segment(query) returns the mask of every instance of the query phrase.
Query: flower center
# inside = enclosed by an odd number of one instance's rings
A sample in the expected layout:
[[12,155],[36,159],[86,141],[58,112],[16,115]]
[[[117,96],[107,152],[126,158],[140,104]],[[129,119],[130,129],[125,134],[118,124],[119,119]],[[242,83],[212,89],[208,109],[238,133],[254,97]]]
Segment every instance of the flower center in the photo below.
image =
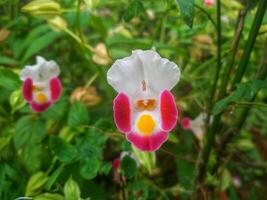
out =
[[137,122],[137,127],[140,132],[145,136],[150,136],[152,133],[156,124],[154,120],[151,115],[147,114],[142,114],[144,115],[141,115]]
[[37,102],[42,104],[47,102],[47,98],[45,94],[43,92],[39,92],[39,94],[38,92],[36,96]]
[[141,111],[146,110],[150,110],[150,111],[155,109],[156,105],[156,100],[154,99],[140,99],[142,100],[137,100],[136,102],[136,106],[137,110]]

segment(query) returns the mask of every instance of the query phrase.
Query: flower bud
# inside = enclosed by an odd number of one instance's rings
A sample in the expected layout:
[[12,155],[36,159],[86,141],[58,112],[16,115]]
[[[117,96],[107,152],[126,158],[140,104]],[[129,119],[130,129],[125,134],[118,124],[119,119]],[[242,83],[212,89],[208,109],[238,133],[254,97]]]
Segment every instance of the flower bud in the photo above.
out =
[[51,19],[47,20],[52,29],[54,29],[54,30],[59,32],[62,31],[66,30],[67,28],[67,24],[65,20],[61,17],[59,16],[57,16]]
[[37,17],[41,17],[46,19],[49,18],[53,17],[58,14],[60,13],[60,4],[52,0],[34,0],[29,3],[22,8],[23,11]]

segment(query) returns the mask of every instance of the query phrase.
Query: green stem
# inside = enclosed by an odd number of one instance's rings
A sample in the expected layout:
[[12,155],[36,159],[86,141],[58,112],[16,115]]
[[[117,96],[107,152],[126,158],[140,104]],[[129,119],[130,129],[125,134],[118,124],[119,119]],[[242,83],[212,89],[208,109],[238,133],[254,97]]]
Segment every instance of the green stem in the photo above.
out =
[[235,34],[232,42],[231,53],[230,52],[227,58],[226,65],[222,79],[221,87],[220,88],[219,92],[218,99],[220,99],[225,96],[227,88],[228,83],[233,66],[234,66],[235,58],[238,48],[240,39],[242,34],[246,15],[248,10],[248,6],[246,9],[240,10],[237,21],[237,24]]
[[[218,115],[214,117],[214,122],[208,129],[206,144],[203,150],[200,155],[200,159],[197,167],[198,173],[196,177],[195,183],[195,187],[198,189],[200,183],[202,183],[205,176],[206,175],[207,165],[212,147],[214,141],[215,135],[219,127],[219,123],[220,115]],[[217,84],[220,72],[221,66],[221,1],[217,0],[217,66],[216,73],[214,79],[213,87],[211,92],[211,96],[209,104],[209,109],[208,120],[209,122],[210,115],[210,111],[213,105],[213,101],[215,94]],[[198,190],[196,193],[195,199],[198,199]]]
[[213,18],[211,16],[205,9],[200,6],[196,4],[194,4],[194,8],[195,7],[205,14],[211,22],[213,25],[215,29],[217,29],[217,25]]
[[238,101],[234,102],[234,104],[244,106],[249,106],[247,107],[254,106],[260,107],[263,108],[267,108],[267,104],[266,103],[252,102],[241,102]]
[[265,0],[260,0],[259,3],[252,27],[251,28],[248,39],[246,43],[242,57],[238,67],[237,72],[232,85],[232,90],[234,89],[236,84],[241,82],[241,80],[245,72],[248,65],[251,53],[253,49],[254,44],[256,40],[257,35],[259,31],[260,25],[261,27],[262,22],[265,12],[267,4],[267,1]]

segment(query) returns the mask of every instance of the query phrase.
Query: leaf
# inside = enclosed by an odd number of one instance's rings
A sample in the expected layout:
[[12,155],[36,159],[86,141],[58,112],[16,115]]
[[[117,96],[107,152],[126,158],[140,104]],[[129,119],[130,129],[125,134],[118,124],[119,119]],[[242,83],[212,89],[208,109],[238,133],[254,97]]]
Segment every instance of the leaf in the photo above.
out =
[[129,22],[133,17],[138,16],[142,13],[146,12],[145,11],[145,10],[141,1],[139,0],[133,0],[130,4],[126,10],[124,15],[123,17],[126,22]]
[[63,166],[61,165],[59,168],[54,171],[48,179],[47,181],[46,188],[47,190],[51,190],[52,187],[63,170]]
[[73,145],[69,144],[59,137],[55,136],[51,136],[50,138],[49,145],[50,149],[53,151],[56,156],[61,162],[68,163],[72,162],[76,157],[77,155],[77,151],[75,147]]
[[104,163],[102,161],[101,166],[99,170],[99,173],[104,175],[108,175],[112,167],[112,164],[108,162]]
[[15,128],[14,142],[16,149],[22,148],[26,146],[26,145],[40,143],[45,136],[46,132],[46,129],[45,122],[41,120],[34,118],[31,116],[27,116],[20,118],[20,120],[16,123]]
[[234,102],[237,101],[250,101],[257,93],[260,89],[267,89],[267,81],[265,80],[253,80],[238,85],[236,90],[229,96],[217,102],[214,106],[212,110],[212,114],[215,115],[216,115],[222,112],[229,104]]
[[18,63],[16,59],[11,58],[3,56],[0,56],[0,64],[7,65],[17,65]]
[[12,93],[10,97],[10,104],[12,108],[12,113],[18,110],[23,107],[26,103],[23,98],[21,91],[21,89],[17,90],[16,90],[13,92]]
[[127,156],[124,157],[121,162],[121,169],[123,170],[126,177],[129,178],[129,179],[134,177],[136,173],[137,167],[135,162],[131,157],[127,155]]
[[16,58],[20,58],[23,52],[38,38],[44,33],[49,31],[49,27],[46,23],[45,25],[41,25],[36,27],[30,32],[26,38],[23,43],[16,48],[14,50],[16,57]]
[[35,40],[35,41],[30,44],[22,58],[22,63],[24,63],[30,58],[37,53],[43,49],[47,47],[52,43],[58,38],[60,34],[59,34],[55,32],[49,32],[41,36]]
[[90,158],[81,166],[80,171],[80,173],[82,177],[89,180],[94,178],[96,177],[98,172],[100,168],[100,161],[98,159],[94,158]]
[[80,198],[80,189],[77,183],[70,177],[66,183],[65,183],[64,187],[64,191],[65,199],[68,200],[79,200]]
[[75,102],[71,107],[69,112],[68,119],[68,125],[73,128],[83,125],[87,124],[89,120],[89,116],[86,107],[79,102]]
[[14,90],[18,89],[20,87],[20,83],[21,83],[19,79],[17,74],[15,74],[12,70],[3,68],[0,68],[0,86],[6,89],[7,90],[13,91]]
[[42,154],[43,147],[39,144],[33,143],[29,143],[31,144],[27,144],[23,149],[21,157],[24,165],[29,173],[31,173],[35,172],[40,169],[42,162],[41,163],[42,156],[41,158]]
[[41,194],[37,196],[34,197],[34,200],[65,200],[65,199],[62,195],[54,193],[44,193],[42,194]]
[[41,172],[38,172],[31,176],[27,184],[26,189],[25,196],[33,196],[37,194],[41,189],[43,187],[47,180],[47,175],[43,172],[39,171]]
[[181,14],[184,21],[191,29],[193,25],[194,15],[194,1],[196,0],[177,0],[178,6],[179,4]]

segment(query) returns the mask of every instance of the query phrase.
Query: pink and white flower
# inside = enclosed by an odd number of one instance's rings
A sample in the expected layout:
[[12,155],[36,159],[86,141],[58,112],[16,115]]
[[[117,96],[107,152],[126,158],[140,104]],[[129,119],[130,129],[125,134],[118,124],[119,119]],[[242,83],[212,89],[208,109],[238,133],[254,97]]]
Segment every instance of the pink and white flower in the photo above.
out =
[[61,85],[61,81],[57,78],[60,74],[60,70],[58,66],[55,61],[47,61],[43,58],[38,55],[36,59],[37,63],[31,66],[27,66],[22,70],[20,74],[20,78],[23,82],[22,89],[22,93],[24,98],[30,105],[33,111],[38,112],[42,112],[46,110],[58,100],[61,94],[62,87]]
[[114,118],[117,128],[126,135],[127,140],[131,142],[134,146],[143,151],[156,151],[168,138],[168,133],[175,127],[178,116],[178,112],[174,97],[170,91],[177,83],[180,77],[180,71],[177,65],[165,58],[161,58],[159,54],[153,50],[134,50],[131,56],[122,59],[116,60],[109,70],[107,74],[108,83],[119,93],[114,100],[113,104],[114,114]]
[[196,137],[198,138],[196,139],[202,140],[204,135],[205,129],[205,125],[207,118],[207,114],[205,113],[201,113],[193,120],[187,117],[184,117],[181,122],[181,125],[183,129],[187,130],[191,130]]
[[215,4],[214,0],[204,0],[204,3],[205,5],[210,7],[214,5]]

